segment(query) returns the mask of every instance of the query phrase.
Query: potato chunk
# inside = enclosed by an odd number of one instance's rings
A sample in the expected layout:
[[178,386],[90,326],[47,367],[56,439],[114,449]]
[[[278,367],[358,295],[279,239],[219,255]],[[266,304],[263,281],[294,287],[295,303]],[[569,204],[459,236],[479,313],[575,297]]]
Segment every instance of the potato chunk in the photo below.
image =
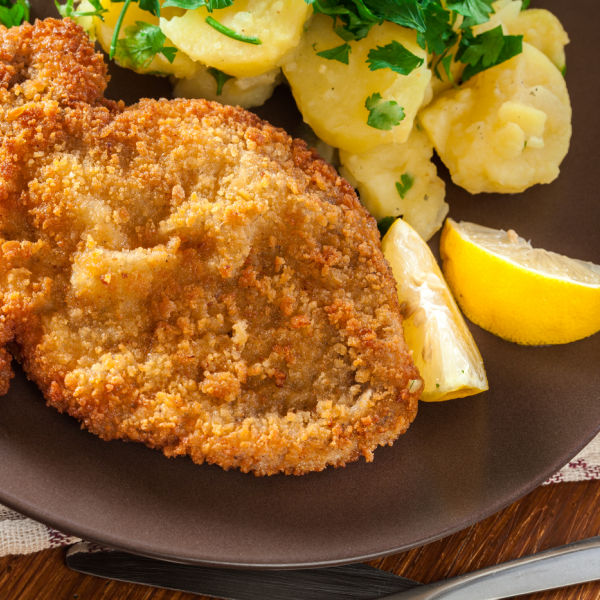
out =
[[516,19],[521,11],[522,5],[521,0],[498,0],[492,4],[494,11],[489,16],[489,20],[473,27],[473,32],[475,36],[495,28],[501,25],[505,34],[507,33],[506,28],[507,23]]
[[506,21],[507,34],[524,36],[524,41],[536,47],[547,56],[560,70],[564,69],[566,63],[564,47],[569,43],[569,37],[557,17],[547,10],[543,9],[528,9],[517,14],[516,18]]
[[427,241],[441,226],[448,211],[448,204],[444,201],[445,193],[445,184],[437,175],[436,167],[430,160],[433,153],[433,148],[426,135],[415,128],[406,142],[402,144],[380,146],[362,154],[351,154],[344,151],[340,151],[341,172],[359,191],[361,200],[372,215],[378,220],[390,216],[401,216]]
[[277,68],[260,75],[252,77],[237,78],[233,77],[225,82],[219,95],[217,83],[215,78],[204,65],[199,65],[193,76],[185,79],[176,80],[173,92],[175,97],[196,98],[204,98],[231,105],[237,105],[248,108],[262,105],[272,94],[275,87],[281,80],[281,70]]
[[[272,70],[280,64],[282,57],[299,43],[304,24],[310,13],[310,6],[303,0],[236,0],[233,6],[208,13],[205,7],[186,11],[183,15],[170,18],[161,18],[160,25],[163,32],[172,40],[174,44],[194,60],[223,71],[236,77],[253,77]],[[216,30],[205,21],[208,16],[237,33],[258,38],[261,43],[256,45],[236,40]]]
[[[297,104],[304,119],[321,139],[330,145],[354,153],[360,153],[383,144],[404,142],[409,136],[417,110],[422,104],[431,76],[425,60],[422,65],[407,75],[399,74],[388,68],[371,71],[366,61],[369,51],[379,46],[384,46],[395,40],[420,57],[425,58],[425,52],[417,45],[415,32],[391,23],[373,27],[367,37],[357,42],[352,42],[348,65],[341,62],[320,57],[316,53],[344,44],[333,30],[331,18],[323,15],[315,15],[297,50],[283,65],[284,73],[290,84]],[[405,117],[398,125],[389,130],[377,129],[367,124],[369,112],[365,106],[365,99],[378,92],[384,101],[394,101],[404,108]]]
[[571,107],[564,78],[549,59],[533,46],[524,43],[522,53],[503,63],[476,75],[458,88],[446,91],[420,113],[420,121],[439,155],[450,171],[453,181],[472,193],[487,192],[518,193],[537,183],[549,183],[558,176],[560,163],[568,151],[571,133]]
[[[192,76],[196,69],[196,64],[179,49],[172,64],[168,61],[166,57],[161,54],[157,54],[150,64],[142,68],[129,64],[122,64],[117,54],[114,61],[124,67],[129,68],[141,73],[150,73],[162,75],[174,75],[181,78]],[[123,3],[115,3],[108,0],[101,0],[102,6],[108,10],[103,15],[103,20],[94,16],[95,34],[96,38],[105,52],[109,53],[112,38],[118,18],[123,7]],[[119,39],[125,37],[127,27],[135,25],[136,21],[146,22],[152,25],[159,25],[159,19],[148,12],[140,9],[138,5],[131,3],[125,15],[119,35]],[[165,46],[173,46],[172,42],[167,39]],[[166,13],[170,9],[165,9]]]

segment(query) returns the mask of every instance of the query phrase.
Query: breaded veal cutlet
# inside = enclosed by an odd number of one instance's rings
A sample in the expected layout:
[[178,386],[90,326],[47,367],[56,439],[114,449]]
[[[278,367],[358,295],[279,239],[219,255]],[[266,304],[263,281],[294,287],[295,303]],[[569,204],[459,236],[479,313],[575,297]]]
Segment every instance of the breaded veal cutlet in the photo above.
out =
[[376,223],[361,206],[352,187],[303,143],[242,109],[201,100],[144,100],[130,107],[103,98],[108,69],[80,27],[67,20],[46,20],[0,32],[0,392],[7,392],[13,355],[41,390],[48,404],[79,419],[83,427],[105,439],[135,440],[163,451],[167,456],[188,455],[197,463],[207,462],[258,474],[302,474],[372,456],[377,445],[392,444],[414,419],[422,383],[403,338],[401,313],[391,272],[382,255]]

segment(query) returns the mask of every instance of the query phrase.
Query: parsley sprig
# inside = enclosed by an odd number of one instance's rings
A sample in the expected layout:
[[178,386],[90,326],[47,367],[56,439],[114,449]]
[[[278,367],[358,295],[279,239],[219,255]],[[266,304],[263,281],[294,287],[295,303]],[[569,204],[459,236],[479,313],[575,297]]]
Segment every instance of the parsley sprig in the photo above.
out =
[[219,97],[222,94],[223,88],[226,82],[234,77],[220,70],[212,67],[208,67],[208,73],[215,79],[217,86],[216,93]]
[[175,47],[165,46],[166,36],[158,26],[136,20],[135,24],[130,26],[125,29],[125,37],[117,40],[117,43],[115,55],[123,66],[133,66],[139,68],[147,68],[157,54],[162,54],[168,61],[172,63],[175,57],[177,49]]
[[377,92],[368,97],[365,102],[365,108],[370,112],[366,123],[371,127],[382,130],[390,130],[401,122],[405,117],[404,109],[395,100],[384,100],[379,92]]
[[[363,39],[373,27],[386,22],[391,22],[416,31],[418,44],[431,55],[430,65],[438,78],[442,78],[440,65],[451,81],[451,62],[456,61],[466,64],[462,79],[466,80],[481,71],[506,61],[522,51],[522,36],[505,36],[500,28],[475,36],[472,30],[474,26],[488,21],[494,12],[493,0],[386,0],[304,0],[312,5],[314,12],[332,17],[334,32],[347,43]],[[387,68],[406,75],[423,64],[423,59],[415,55],[396,40],[386,46],[372,49],[369,53],[367,61],[371,70]],[[346,51],[344,46],[344,52],[318,53],[322,57],[338,60],[349,55],[350,48]]]
[[20,25],[25,21],[29,21],[30,9],[29,0],[18,0],[14,1],[8,0],[0,0],[0,23],[8,28]]
[[343,43],[345,44],[323,51],[317,52],[317,55],[324,58],[332,60],[336,60],[344,64],[349,65],[349,55],[351,51],[351,46],[347,43]]
[[394,39],[390,44],[369,50],[367,62],[371,71],[387,68],[402,75],[407,75],[415,69],[423,64],[424,59],[412,53],[401,44]]
[[412,188],[414,181],[414,177],[408,173],[403,173],[400,177],[399,181],[395,182],[395,185],[397,192],[402,199],[404,199],[407,192]]
[[205,22],[210,26],[219,32],[235,40],[251,44],[258,45],[262,44],[262,42],[258,37],[245,35],[234,30],[226,26],[209,15],[205,18]]
[[234,4],[234,0],[167,0],[163,3],[163,7],[175,7],[189,10],[193,10],[204,6],[208,12],[218,9],[226,8]]
[[79,10],[74,8],[74,0],[67,0],[65,4],[60,4],[58,0],[55,0],[55,5],[59,13],[63,17],[67,17],[71,18],[84,17],[97,16],[101,19],[103,19],[103,14],[108,11],[101,4],[100,0],[89,0],[89,2],[92,6],[94,10]]

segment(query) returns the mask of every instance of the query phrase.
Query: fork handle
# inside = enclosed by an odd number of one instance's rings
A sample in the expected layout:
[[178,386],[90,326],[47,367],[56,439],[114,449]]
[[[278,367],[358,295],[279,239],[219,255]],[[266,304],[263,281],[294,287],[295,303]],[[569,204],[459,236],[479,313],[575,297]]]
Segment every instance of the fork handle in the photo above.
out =
[[600,579],[600,537],[594,537],[566,545],[443,581],[434,583],[384,597],[380,600],[496,600]]

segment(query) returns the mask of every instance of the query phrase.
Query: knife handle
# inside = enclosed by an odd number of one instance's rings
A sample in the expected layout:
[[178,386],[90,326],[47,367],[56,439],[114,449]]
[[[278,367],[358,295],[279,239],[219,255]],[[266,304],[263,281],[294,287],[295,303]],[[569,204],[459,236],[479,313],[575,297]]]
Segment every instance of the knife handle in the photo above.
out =
[[600,537],[593,537],[495,566],[443,581],[423,586],[404,592],[386,596],[380,600],[496,600],[600,579]]

